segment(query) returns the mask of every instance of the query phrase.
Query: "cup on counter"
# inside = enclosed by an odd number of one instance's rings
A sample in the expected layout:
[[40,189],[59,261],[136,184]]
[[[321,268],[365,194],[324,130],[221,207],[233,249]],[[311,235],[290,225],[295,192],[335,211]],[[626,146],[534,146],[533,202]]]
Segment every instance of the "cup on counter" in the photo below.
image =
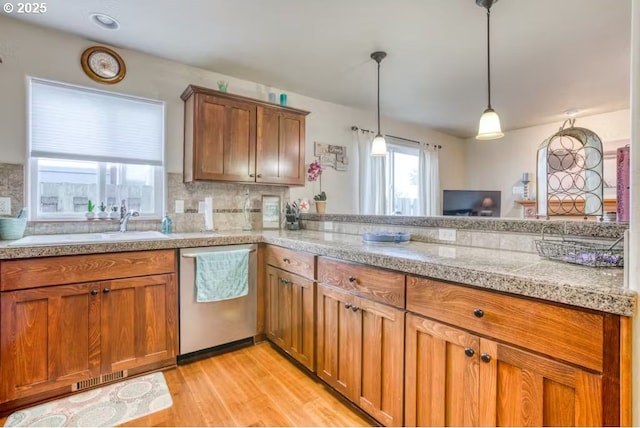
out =
[[287,105],[287,94],[285,93],[281,93],[280,96],[280,105],[285,106]]

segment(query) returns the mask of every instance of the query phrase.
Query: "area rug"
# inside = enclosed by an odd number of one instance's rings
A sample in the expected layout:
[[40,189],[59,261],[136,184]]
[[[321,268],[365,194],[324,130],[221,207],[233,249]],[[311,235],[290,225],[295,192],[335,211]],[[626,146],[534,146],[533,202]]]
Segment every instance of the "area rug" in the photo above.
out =
[[153,373],[95,389],[15,412],[9,416],[5,423],[5,427],[40,427],[44,426],[55,427],[113,426],[127,422],[169,407],[173,404],[163,373]]

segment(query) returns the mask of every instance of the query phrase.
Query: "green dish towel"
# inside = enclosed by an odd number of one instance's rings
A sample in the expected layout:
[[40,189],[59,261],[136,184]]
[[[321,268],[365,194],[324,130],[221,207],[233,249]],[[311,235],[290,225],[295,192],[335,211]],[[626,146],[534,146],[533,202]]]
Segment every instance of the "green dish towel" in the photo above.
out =
[[195,282],[196,290],[196,302],[212,302],[232,299],[244,296],[248,294],[248,279],[249,249],[236,250],[202,253],[196,254],[196,278]]

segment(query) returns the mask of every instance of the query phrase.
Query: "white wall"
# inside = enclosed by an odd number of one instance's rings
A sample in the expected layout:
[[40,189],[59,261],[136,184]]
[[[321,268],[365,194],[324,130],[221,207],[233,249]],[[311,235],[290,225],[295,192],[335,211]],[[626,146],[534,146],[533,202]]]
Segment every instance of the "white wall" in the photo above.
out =
[[[76,36],[26,24],[6,17],[0,17],[0,54],[5,62],[0,65],[0,163],[25,163],[27,146],[26,121],[26,76],[33,76],[166,101],[166,148],[167,172],[182,173],[183,117],[183,103],[179,96],[189,83],[214,88],[219,79],[229,80],[229,92],[255,98],[265,98],[268,91],[264,85],[242,80],[126,49],[116,49],[126,62],[127,76],[121,83],[111,86],[93,82],[82,71],[79,61],[82,51],[96,43]],[[329,197],[328,212],[339,213],[354,213],[357,208],[357,185],[355,164],[356,154],[351,125],[373,130],[376,125],[375,112],[355,109],[288,92],[289,105],[312,112],[307,118],[307,163],[313,160],[313,145],[314,141],[348,146],[349,157],[352,162],[347,173],[328,169],[322,180],[322,185]],[[443,188],[460,188],[465,181],[461,166],[464,162],[463,143],[460,139],[436,132],[427,128],[382,118],[383,131],[390,134],[440,144],[444,147],[441,153],[441,179]],[[320,190],[317,183],[308,183],[306,188],[292,188],[291,198],[311,197]],[[283,92],[272,87],[273,92]]]
[[[521,196],[512,194],[512,187],[516,185],[521,186],[520,180],[524,172],[529,172],[531,181],[528,187],[535,193],[535,178],[537,150],[544,141],[560,129],[563,121],[505,132],[504,138],[490,141],[478,141],[474,139],[465,140],[466,166],[466,187],[475,190],[502,190],[501,208],[503,217],[521,217],[521,206],[513,202]],[[602,139],[605,150],[613,149],[630,139],[630,109],[576,118],[575,126],[587,128],[593,131]]]

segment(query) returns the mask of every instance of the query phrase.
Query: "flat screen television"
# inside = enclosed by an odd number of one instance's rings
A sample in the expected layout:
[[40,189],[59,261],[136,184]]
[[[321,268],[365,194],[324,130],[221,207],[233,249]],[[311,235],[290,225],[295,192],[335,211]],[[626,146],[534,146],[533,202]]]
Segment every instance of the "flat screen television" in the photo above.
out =
[[443,190],[443,215],[448,216],[475,216],[500,217],[501,191],[460,190]]

